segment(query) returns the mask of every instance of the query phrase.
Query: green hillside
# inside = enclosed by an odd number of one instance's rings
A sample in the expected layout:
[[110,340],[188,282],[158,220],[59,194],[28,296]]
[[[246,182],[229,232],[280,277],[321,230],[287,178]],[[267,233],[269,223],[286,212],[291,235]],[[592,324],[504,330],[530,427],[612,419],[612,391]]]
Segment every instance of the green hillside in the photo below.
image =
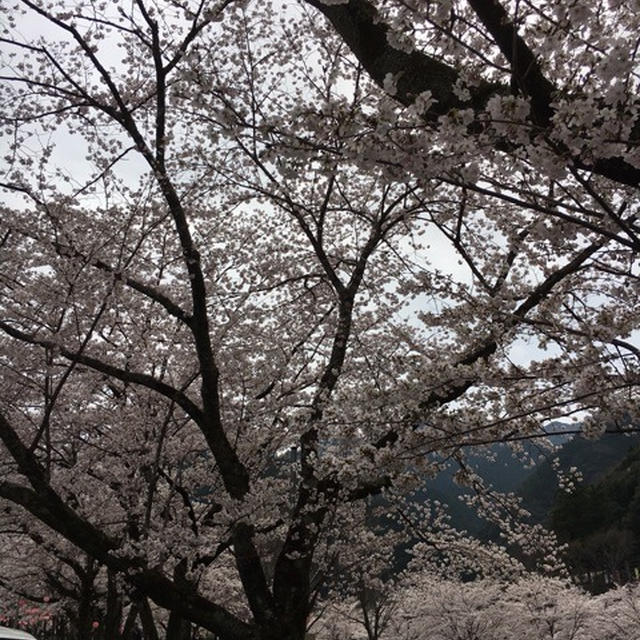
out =
[[640,565],[640,447],[636,447],[625,459],[596,483],[579,487],[573,494],[559,494],[551,511],[551,524],[561,540],[569,545],[567,559],[573,573],[594,590],[601,590],[613,583],[624,583],[639,577]]
[[[590,485],[600,480],[634,448],[640,444],[640,435],[630,436],[618,433],[606,433],[598,440],[589,440],[578,436],[564,444],[556,454],[561,472],[566,472],[572,467],[576,467],[583,476],[583,485]],[[548,524],[550,514],[559,491],[557,475],[552,466],[551,459],[546,459],[535,467],[516,491],[522,496],[524,506],[531,512],[533,521]]]

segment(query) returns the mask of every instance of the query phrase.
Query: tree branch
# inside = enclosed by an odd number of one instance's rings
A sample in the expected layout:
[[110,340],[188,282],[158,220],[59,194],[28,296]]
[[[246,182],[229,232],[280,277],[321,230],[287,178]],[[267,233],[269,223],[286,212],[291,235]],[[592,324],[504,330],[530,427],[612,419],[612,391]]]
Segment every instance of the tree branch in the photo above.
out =
[[137,384],[156,392],[173,401],[179,406],[200,426],[204,420],[203,411],[181,391],[150,375],[122,369],[98,359],[79,352],[73,351],[58,344],[52,340],[42,339],[17,329],[4,321],[0,321],[0,329],[12,337],[25,343],[44,347],[48,347],[58,351],[64,358],[84,365],[92,369],[127,383]]
[[[439,117],[447,114],[452,110],[472,108],[477,116],[481,115],[490,97],[494,95],[509,95],[512,89],[506,84],[481,81],[477,86],[469,88],[471,99],[465,102],[455,95],[454,87],[460,75],[454,68],[418,50],[407,53],[394,48],[389,44],[388,35],[392,29],[383,22],[373,4],[366,0],[352,0],[339,4],[326,4],[320,0],[304,0],[323,14],[346,43],[374,81],[382,88],[388,74],[396,80],[394,99],[407,107],[423,92],[430,91],[434,102],[423,115],[425,122],[436,125]],[[515,61],[519,81],[530,95],[536,124],[546,129],[554,114],[550,99],[558,90],[545,79],[531,51],[519,37],[514,38],[516,49],[506,41],[514,32],[510,20],[505,25],[494,22],[505,12],[500,6],[490,7],[494,0],[473,0],[472,4],[478,7],[480,19],[484,18],[494,30],[498,45],[502,44],[505,55]],[[574,156],[573,161],[576,167],[588,170],[622,184],[637,187],[640,183],[640,169],[619,158],[599,158],[590,163]],[[513,140],[498,138],[494,143],[497,149],[513,149]],[[470,125],[470,132],[481,131],[483,126],[479,119]]]

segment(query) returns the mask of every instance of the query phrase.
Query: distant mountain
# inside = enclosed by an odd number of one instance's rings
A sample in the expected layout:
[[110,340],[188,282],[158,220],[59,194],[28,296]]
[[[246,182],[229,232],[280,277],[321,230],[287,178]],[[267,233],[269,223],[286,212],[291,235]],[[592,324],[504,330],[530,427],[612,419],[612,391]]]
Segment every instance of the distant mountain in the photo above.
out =
[[[559,471],[568,472],[571,467],[575,467],[581,472],[584,484],[591,484],[601,478],[627,455],[631,449],[640,444],[640,434],[628,435],[617,433],[606,433],[597,440],[588,440],[580,436],[568,436],[564,432],[576,429],[575,425],[558,422],[549,425],[549,440],[559,448],[551,453],[535,441],[527,441],[522,444],[524,454],[534,461],[534,466],[527,466],[520,457],[516,457],[508,445],[497,443],[478,453],[469,455],[469,463],[492,488],[500,492],[514,492],[522,497],[523,505],[532,515],[531,522],[549,524],[550,513],[559,490],[556,472],[552,466],[551,460],[557,457]],[[493,539],[497,533],[459,498],[468,490],[455,483],[453,479],[456,469],[453,465],[438,474],[435,478],[427,480],[414,496],[415,501],[437,500],[448,505],[452,523],[455,527],[483,539]]]
[[[549,427],[549,440],[558,447],[552,452],[540,445],[539,441],[526,441],[522,443],[523,456],[534,462],[533,466],[525,464],[521,456],[517,457],[507,444],[497,443],[469,455],[468,462],[491,487],[500,492],[513,492],[522,497],[524,507],[532,514],[531,521],[550,526],[552,509],[558,496],[570,495],[560,491],[556,473],[550,460],[557,457],[559,470],[566,472],[572,467],[579,469],[584,477],[581,486],[589,486],[601,479],[626,457],[634,447],[640,447],[640,434],[628,435],[617,433],[605,433],[599,440],[588,440],[580,436],[573,437],[564,433],[569,430],[575,430],[575,425],[556,423]],[[481,540],[497,540],[499,535],[497,528],[478,517],[473,509],[468,507],[461,498],[468,490],[454,482],[455,466],[451,465],[435,477],[427,479],[410,497],[411,502],[418,504],[436,500],[447,505],[451,523],[457,530],[463,530]],[[412,540],[407,540],[405,545],[398,549],[394,563],[396,569],[404,567],[410,558],[407,551],[412,545]],[[370,525],[384,529],[400,526],[373,516]],[[372,508],[385,502],[383,496],[374,496],[370,503]],[[638,508],[637,519],[640,524],[640,492],[639,488],[636,503]],[[590,508],[597,512],[599,508],[594,502]]]

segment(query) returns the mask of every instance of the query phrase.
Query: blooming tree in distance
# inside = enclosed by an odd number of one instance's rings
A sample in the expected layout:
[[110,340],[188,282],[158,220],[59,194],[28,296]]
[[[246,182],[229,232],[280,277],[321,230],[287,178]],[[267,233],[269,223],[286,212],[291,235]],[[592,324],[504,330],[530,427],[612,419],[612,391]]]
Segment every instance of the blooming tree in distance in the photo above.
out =
[[[637,41],[639,9],[634,2],[321,0],[276,3],[225,0],[21,1],[3,4],[1,118],[4,149],[0,181],[6,196],[0,223],[0,499],[25,523],[39,521],[137,594],[226,640],[303,639],[316,600],[357,573],[351,570],[369,558],[390,559],[398,532],[378,536],[367,525],[367,503],[381,493],[397,526],[410,520],[401,497],[446,464],[455,466],[457,481],[472,488],[479,511],[503,524],[509,540],[528,554],[537,544],[519,524],[518,504],[491,491],[468,463],[465,452],[499,442],[544,441],[549,421],[580,415],[588,435],[637,415],[640,354],[637,342],[640,300],[638,186],[640,177]],[[439,542],[455,540],[437,514],[431,528]],[[416,553],[434,541],[425,530]]]
[[[394,594],[394,614],[388,626],[379,633],[366,635],[370,640],[505,640],[516,637],[526,640],[598,640],[604,637],[613,640],[632,640],[637,637],[638,621],[638,584],[620,587],[598,596],[588,595],[579,589],[556,578],[529,576],[510,583],[482,580],[464,583],[427,574],[414,577]],[[364,637],[358,627],[365,626],[365,618],[351,602],[343,602],[333,606],[317,627],[317,637],[327,640]]]

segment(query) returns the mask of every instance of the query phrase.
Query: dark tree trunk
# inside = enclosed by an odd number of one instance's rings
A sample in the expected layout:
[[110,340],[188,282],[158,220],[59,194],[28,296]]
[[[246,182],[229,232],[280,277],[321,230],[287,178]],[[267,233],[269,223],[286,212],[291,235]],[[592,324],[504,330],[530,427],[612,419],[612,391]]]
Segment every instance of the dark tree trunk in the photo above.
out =
[[140,612],[140,617],[143,630],[143,634],[144,640],[159,640],[158,634],[148,600],[145,598],[141,601]]
[[136,620],[138,617],[139,612],[139,608],[137,604],[133,603],[130,608],[125,621],[123,630],[122,635],[123,640],[136,640],[134,633],[136,629]]
[[191,624],[173,612],[172,612],[169,617],[165,638],[165,640],[191,640]]
[[92,559],[89,559],[84,571],[76,571],[81,581],[80,589],[76,630],[78,640],[85,640],[93,637],[94,630],[92,625],[94,621],[93,616],[93,609],[92,605],[95,598],[94,580],[97,573]]
[[116,580],[113,572],[108,571],[107,596],[107,604],[102,637],[106,640],[118,640],[122,637],[119,630],[122,617],[122,601],[117,590]]

